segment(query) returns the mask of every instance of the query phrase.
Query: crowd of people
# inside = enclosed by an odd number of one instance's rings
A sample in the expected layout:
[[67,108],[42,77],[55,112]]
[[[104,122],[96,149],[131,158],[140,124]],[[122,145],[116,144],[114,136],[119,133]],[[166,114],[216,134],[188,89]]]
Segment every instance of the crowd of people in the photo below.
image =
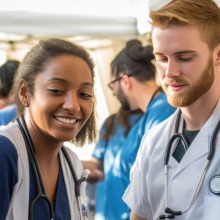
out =
[[[97,121],[95,89],[95,63],[85,48],[66,40],[54,38],[42,40],[28,52],[21,62],[9,60],[0,67],[0,159],[2,166],[0,170],[0,220],[48,219],[63,220],[149,220],[168,219],[187,220],[191,219],[216,220],[220,214],[219,204],[220,186],[219,149],[220,109],[220,28],[220,9],[213,0],[172,0],[165,5],[149,12],[152,26],[152,44],[145,45],[138,39],[128,40],[123,48],[112,60],[108,86],[122,105],[102,123],[101,129],[97,127]],[[82,147],[93,142],[95,146],[90,159],[80,161],[77,154],[63,144],[67,141]],[[94,215],[91,214],[87,204],[86,187],[87,182],[96,186]],[[158,74],[159,82],[155,79]]]

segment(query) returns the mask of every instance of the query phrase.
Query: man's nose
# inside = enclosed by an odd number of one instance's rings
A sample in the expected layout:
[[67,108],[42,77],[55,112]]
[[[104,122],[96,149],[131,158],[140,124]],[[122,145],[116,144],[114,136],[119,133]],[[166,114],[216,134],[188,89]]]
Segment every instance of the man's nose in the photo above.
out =
[[174,76],[179,76],[180,74],[180,70],[179,66],[175,61],[169,60],[167,64],[166,70],[165,72],[165,76],[169,78],[176,77]]

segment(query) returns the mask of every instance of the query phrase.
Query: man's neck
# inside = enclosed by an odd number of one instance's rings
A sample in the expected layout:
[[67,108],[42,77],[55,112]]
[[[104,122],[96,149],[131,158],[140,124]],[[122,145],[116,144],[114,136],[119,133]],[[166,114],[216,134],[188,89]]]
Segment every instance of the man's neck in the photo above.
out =
[[218,102],[219,98],[216,97],[215,99],[214,97],[206,101],[201,98],[191,105],[186,107],[181,107],[181,109],[184,119],[186,123],[186,129],[189,130],[200,130],[212,114]]

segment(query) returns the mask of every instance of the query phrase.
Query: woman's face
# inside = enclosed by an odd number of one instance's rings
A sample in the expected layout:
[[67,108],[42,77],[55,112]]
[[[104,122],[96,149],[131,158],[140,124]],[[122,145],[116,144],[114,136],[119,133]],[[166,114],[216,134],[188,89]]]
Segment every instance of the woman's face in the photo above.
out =
[[67,141],[71,140],[75,137],[91,115],[93,108],[93,81],[91,72],[86,62],[82,59],[76,56],[68,55],[62,55],[52,59],[46,63],[44,71],[38,74],[35,80],[34,92],[33,96],[28,95],[28,101],[29,107],[25,109],[25,119],[30,131],[38,132],[41,136],[61,141]]

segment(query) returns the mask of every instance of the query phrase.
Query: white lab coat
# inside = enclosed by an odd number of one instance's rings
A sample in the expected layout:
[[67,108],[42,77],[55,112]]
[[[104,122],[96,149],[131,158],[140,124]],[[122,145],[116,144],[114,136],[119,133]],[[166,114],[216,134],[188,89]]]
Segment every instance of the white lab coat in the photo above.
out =
[[[28,157],[24,140],[22,135],[16,123],[10,123],[9,125],[0,127],[0,131],[1,135],[3,135],[9,138],[15,146],[17,150],[18,156],[18,181],[14,188],[11,201],[6,219],[7,220],[28,220],[29,200],[29,168]],[[82,217],[80,218],[75,195],[75,184],[72,177],[69,167],[64,156],[62,152],[60,152],[60,159],[64,177],[68,198],[70,210],[71,219],[76,220],[85,219]],[[73,153],[70,149],[66,148],[71,160],[77,176],[79,179],[82,175],[83,171],[83,167],[77,156]]]
[[[131,182],[124,194],[123,199],[131,209],[133,213],[148,220],[157,220],[161,214],[164,214],[165,202],[164,157],[167,144],[174,132],[174,128],[177,115],[177,110],[172,116],[148,132],[143,139],[134,165],[131,170],[130,177]],[[169,166],[168,177],[168,206],[175,211],[182,211],[186,209],[190,203],[199,181],[209,150],[211,137],[214,129],[217,123],[220,119],[220,101],[219,101],[212,115],[200,131],[190,146],[180,163],[177,162],[172,156],[173,151],[175,148],[175,143],[172,148],[168,166]],[[181,220],[216,220],[220,219],[220,196],[213,194],[209,188],[209,182],[212,177],[220,173],[220,146],[219,131],[216,140],[216,151],[214,157],[206,175],[201,189],[192,207],[185,213],[181,216],[178,216],[174,219]],[[179,128],[182,128],[182,118]]]

